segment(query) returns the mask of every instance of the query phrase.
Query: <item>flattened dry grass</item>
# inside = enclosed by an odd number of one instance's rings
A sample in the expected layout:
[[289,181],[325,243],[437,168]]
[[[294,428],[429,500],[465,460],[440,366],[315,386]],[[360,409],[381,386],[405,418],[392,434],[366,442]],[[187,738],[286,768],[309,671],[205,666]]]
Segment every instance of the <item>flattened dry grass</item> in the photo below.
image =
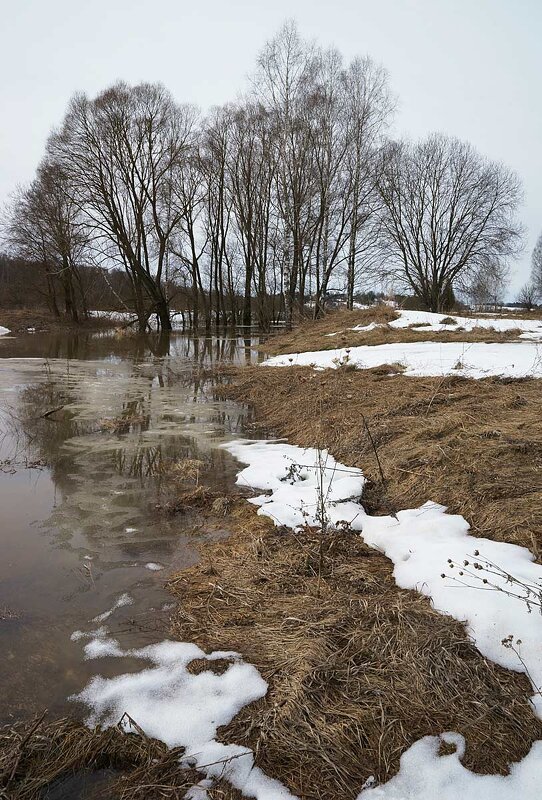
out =
[[[350,371],[342,369],[317,372],[305,367],[273,368],[254,367],[237,370],[232,385],[221,388],[230,396],[253,405],[256,420],[276,435],[285,436],[292,444],[327,447],[335,458],[348,465],[361,467],[369,480],[363,500],[370,513],[388,513],[395,509],[417,507],[429,499],[447,505],[450,511],[464,515],[476,535],[527,546],[542,558],[542,401],[541,382],[534,379],[515,381],[494,379],[472,380],[460,377],[416,378],[388,374],[388,369]],[[383,485],[367,425],[376,446],[385,479]]]
[[229,539],[203,547],[201,563],[176,575],[168,586],[179,602],[172,630],[182,640],[194,641],[206,648],[234,648],[259,669],[269,684],[268,696],[244,709],[220,735],[223,740],[250,746],[257,753],[257,764],[304,800],[354,799],[370,774],[384,781],[397,771],[401,754],[421,736],[455,729],[467,738],[466,767],[485,773],[506,772],[507,764],[526,755],[532,742],[542,735],[542,725],[535,719],[527,699],[531,691],[528,680],[485,661],[468,639],[461,624],[432,610],[426,598],[396,588],[389,560],[365,545],[357,534],[326,535],[323,562],[319,561],[320,536],[312,530],[299,533],[277,528],[238,498],[228,519],[234,533]]
[[[353,310],[341,309],[329,312],[317,320],[303,320],[293,330],[277,334],[269,338],[261,348],[266,354],[275,355],[291,352],[303,352],[319,349],[331,349],[342,346],[342,333],[345,337],[351,333],[356,337],[359,335],[347,329],[359,325],[367,325],[373,322],[380,324],[384,324],[397,318],[398,314],[390,307],[382,304],[364,310]],[[341,332],[341,336],[328,336],[336,332]]]
[[[368,309],[348,311],[344,309],[330,312],[318,321],[304,321],[292,331],[271,337],[261,348],[267,355],[277,355],[367,345],[376,345],[403,342],[439,341],[446,342],[460,341],[465,342],[501,342],[517,339],[520,333],[519,328],[502,332],[487,328],[476,328],[470,331],[464,331],[460,325],[450,325],[450,330],[442,332],[424,331],[423,325],[417,326],[420,330],[409,328],[392,328],[388,323],[399,316],[392,308],[385,305],[378,305]],[[367,325],[373,322],[377,323],[380,327],[367,331],[355,331],[350,328],[360,325]],[[443,314],[442,319],[451,319]]]
[[78,796],[83,784],[91,787],[85,798],[108,798],[112,800],[166,800],[181,797],[199,779],[194,771],[180,771],[178,761],[184,751],[180,748],[169,750],[162,742],[140,735],[124,733],[119,727],[90,730],[79,722],[65,718],[50,722],[39,720],[0,730],[0,798],[12,800],[36,800],[53,795],[66,798]]

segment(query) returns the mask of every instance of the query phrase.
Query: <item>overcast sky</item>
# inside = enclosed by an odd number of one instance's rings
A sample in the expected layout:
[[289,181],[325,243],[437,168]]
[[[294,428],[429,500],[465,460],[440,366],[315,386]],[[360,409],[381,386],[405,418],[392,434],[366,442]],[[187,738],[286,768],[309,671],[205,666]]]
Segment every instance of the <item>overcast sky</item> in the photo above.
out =
[[170,89],[177,100],[192,102],[205,109],[232,99],[246,86],[246,79],[264,42],[289,18],[296,19],[301,34],[326,46],[335,45],[348,58],[367,54],[387,68],[398,106],[393,133],[418,138],[432,131],[440,131],[470,140],[481,152],[514,168],[523,180],[525,199],[520,215],[528,233],[525,256],[515,265],[511,296],[528,276],[531,250],[542,227],[542,0],[264,0],[24,0],[0,0],[2,43],[0,51],[0,200],[3,204],[17,184],[31,180],[51,127],[60,123],[71,93],[79,89],[93,95],[119,78],[129,82],[160,81]]

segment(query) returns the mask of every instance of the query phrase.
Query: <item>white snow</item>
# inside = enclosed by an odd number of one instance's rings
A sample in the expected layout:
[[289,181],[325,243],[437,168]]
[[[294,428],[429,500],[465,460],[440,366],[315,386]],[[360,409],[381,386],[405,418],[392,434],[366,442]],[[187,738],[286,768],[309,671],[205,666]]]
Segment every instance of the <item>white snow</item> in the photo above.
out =
[[145,568],[151,571],[159,571],[163,570],[164,566],[155,562],[149,562],[145,564]]
[[325,500],[325,520],[334,525],[340,522],[352,522],[363,510],[359,503],[351,499],[359,500],[365,481],[360,469],[346,467],[338,463],[326,450],[304,449],[281,442],[258,441],[252,442],[241,440],[220,445],[247,466],[237,474],[237,484],[269,492],[250,499],[251,503],[259,506],[258,513],[269,517],[278,525],[285,525],[294,529],[305,525],[318,526],[322,520],[322,504],[318,502],[319,493]]
[[[446,733],[438,737],[424,737],[411,746],[401,757],[399,773],[384,785],[362,791],[357,800],[539,800],[542,771],[542,741],[535,742],[527,756],[522,761],[511,765],[509,776],[476,774],[465,768],[460,761],[464,752],[464,738],[458,734]],[[438,756],[441,740],[456,745],[456,751],[448,755]]]
[[263,361],[261,366],[312,366],[318,369],[333,368],[349,363],[362,370],[387,364],[401,364],[406,376],[435,376],[458,375],[477,379],[490,376],[521,378],[522,377],[542,377],[542,345],[531,341],[497,343],[433,342],[429,341],[416,343],[394,343],[371,346],[365,345],[353,347],[276,356]]
[[93,622],[102,622],[109,618],[113,613],[117,609],[124,606],[131,605],[133,602],[133,600],[129,594],[123,592],[118,598],[110,609],[100,614],[93,618]]
[[9,329],[6,328],[2,326],[0,326],[0,336],[3,335],[4,335],[10,332]]
[[[254,766],[254,755],[250,749],[236,745],[217,742],[215,738],[219,727],[228,724],[244,706],[266,695],[267,685],[255,667],[242,661],[237,653],[216,651],[208,655],[194,644],[166,641],[139,649],[123,651],[115,640],[101,638],[95,644],[92,657],[109,656],[124,656],[150,662],[149,666],[136,673],[123,674],[110,679],[95,676],[81,693],[70,698],[87,704],[92,711],[85,722],[92,727],[98,724],[107,727],[116,725],[126,712],[149,736],[158,738],[169,747],[185,747],[182,764],[196,766],[207,778],[226,779],[246,796],[264,800],[296,800],[286,788]],[[206,659],[210,667],[217,658],[230,660],[230,664],[222,674],[216,674],[210,669],[194,674],[187,669],[193,659]],[[192,797],[205,797],[195,792]]]
[[[365,480],[361,471],[338,463],[325,451],[299,448],[279,441],[235,441],[222,445],[246,466],[238,474],[237,483],[266,493],[250,499],[277,524],[297,528],[325,521],[338,526],[343,520],[360,533],[366,543],[384,553],[393,562],[396,585],[427,595],[437,610],[465,623],[469,634],[482,655],[508,669],[525,673],[533,685],[533,710],[542,720],[542,618],[536,599],[542,588],[542,568],[526,548],[472,536],[465,518],[447,513],[445,507],[429,502],[419,508],[399,511],[396,516],[369,517],[359,501]],[[147,734],[159,738],[169,746],[186,747],[185,763],[196,765],[207,779],[224,777],[246,796],[262,800],[295,800],[286,788],[254,767],[254,753],[241,746],[216,742],[217,727],[227,724],[245,705],[264,696],[268,687],[254,666],[244,663],[237,654],[216,652],[207,655],[194,644],[167,642],[125,652],[103,627],[86,634],[75,632],[73,639],[90,638],[85,647],[85,657],[126,656],[151,662],[144,670],[107,679],[97,675],[76,698],[90,706],[89,724],[115,725],[126,711]],[[448,731],[439,737],[424,737],[402,755],[400,772],[383,786],[372,787],[369,780],[357,800],[517,800],[539,800],[542,769],[542,741],[535,743],[526,758],[511,767],[509,776],[474,774],[462,766],[464,738]],[[187,667],[194,658],[210,661],[224,657],[231,663],[220,676],[208,669],[193,675]],[[456,745],[455,754],[439,756],[440,740]],[[196,800],[205,798],[207,783],[197,785],[191,796]]]
[[[444,313],[437,313],[422,311],[396,310],[399,315],[398,319],[386,323],[393,328],[404,328],[409,327],[420,332],[432,331],[437,332],[458,332],[471,331],[478,328],[491,329],[500,332],[515,330],[520,330],[520,338],[535,338],[542,341],[542,320],[512,319],[501,317],[466,317]],[[368,325],[351,328],[359,331],[372,330]],[[454,323],[442,324],[443,319],[454,320]]]

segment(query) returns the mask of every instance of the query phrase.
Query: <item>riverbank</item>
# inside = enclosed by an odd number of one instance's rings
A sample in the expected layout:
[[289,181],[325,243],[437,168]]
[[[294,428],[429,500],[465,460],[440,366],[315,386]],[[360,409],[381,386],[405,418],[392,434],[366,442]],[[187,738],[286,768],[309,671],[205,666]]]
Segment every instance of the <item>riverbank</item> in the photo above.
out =
[[[329,535],[322,570],[318,569],[320,538],[313,530],[295,534],[260,517],[247,505],[234,511],[244,522],[228,542],[204,547],[204,561],[171,583],[183,609],[174,621],[174,632],[185,640],[200,636],[201,645],[237,647],[271,684],[267,697],[241,714],[226,733],[261,754],[257,763],[269,774],[280,778],[298,797],[353,797],[369,774],[384,782],[397,772],[400,756],[421,736],[454,729],[468,741],[463,766],[485,774],[506,773],[508,764],[523,757],[542,730],[526,700],[531,690],[526,680],[500,669],[479,654],[460,623],[433,611],[428,600],[394,585],[392,562],[351,534]],[[393,514],[404,508],[417,508],[430,499],[467,518],[474,536],[527,546],[539,560],[542,553],[542,493],[539,480],[542,456],[540,381],[536,380],[473,380],[461,377],[409,378],[384,367],[366,370],[342,368],[320,372],[293,365],[284,370],[258,367],[238,368],[222,391],[227,397],[249,404],[262,431],[303,447],[327,448],[343,464],[362,468],[367,480],[361,501],[370,515]],[[323,339],[344,326],[344,311],[315,324],[276,338],[268,349],[276,353],[319,349]],[[474,341],[501,341],[521,336],[520,326],[503,331],[471,330]],[[386,324],[397,316],[381,308],[382,319],[356,311],[355,325]],[[408,329],[377,332],[410,340],[421,332]],[[463,339],[469,332],[453,332],[444,335]]]
[[81,331],[100,330],[119,326],[119,322],[107,316],[101,317],[94,317],[76,324],[65,316],[57,317],[48,309],[40,308],[28,309],[0,309],[0,325],[8,329],[11,334],[23,334],[27,332],[63,332],[70,331],[77,332]]
[[[434,610],[431,601],[412,589],[398,588],[395,564],[348,527],[322,535],[315,527],[295,531],[261,515],[238,493],[227,496],[208,495],[198,510],[198,531],[203,526],[213,540],[199,546],[200,562],[173,575],[167,585],[179,604],[170,616],[173,638],[196,645],[205,653],[235,650],[269,684],[266,695],[247,705],[217,732],[218,743],[251,748],[257,766],[300,799],[356,798],[369,775],[382,784],[398,772],[401,756],[422,737],[453,730],[466,738],[465,768],[487,775],[504,775],[510,763],[524,759],[535,741],[542,739],[542,726],[528,701],[533,689],[526,677],[484,658],[461,621]],[[291,365],[282,369],[267,367],[225,368],[216,393],[251,407],[255,435],[287,437],[290,444],[327,450],[344,465],[361,468],[366,479],[361,500],[366,511],[376,519],[434,501],[465,517],[474,536],[526,545],[538,559],[542,552],[539,472],[542,465],[539,380],[470,379],[456,376],[408,377],[388,367],[355,370],[347,364],[325,371]],[[192,660],[187,671],[227,677],[232,668],[231,653],[225,653],[223,661]],[[201,467],[193,461],[180,471],[182,502],[195,480],[200,495]],[[221,781],[208,790],[208,798],[241,798],[239,791]],[[159,787],[153,774],[146,783],[149,798],[174,789],[167,776]],[[279,351],[289,353],[292,333],[273,340]],[[291,483],[304,485],[305,477],[292,472]],[[305,333],[307,348],[315,350],[318,342]],[[97,638],[99,646],[115,647],[114,640]],[[453,746],[442,744],[441,753],[453,752]],[[265,469],[271,473],[272,448]]]

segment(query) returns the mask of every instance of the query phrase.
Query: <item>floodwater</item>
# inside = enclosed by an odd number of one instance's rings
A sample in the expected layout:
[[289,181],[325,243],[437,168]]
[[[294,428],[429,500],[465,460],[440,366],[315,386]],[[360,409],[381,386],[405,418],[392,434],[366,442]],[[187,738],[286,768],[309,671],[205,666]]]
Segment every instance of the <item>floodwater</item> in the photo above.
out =
[[196,562],[198,542],[220,534],[207,532],[194,515],[168,514],[160,507],[164,501],[163,468],[174,459],[198,458],[210,465],[206,480],[218,491],[232,489],[236,471],[235,461],[216,445],[227,439],[244,436],[248,412],[243,406],[214,397],[213,386],[221,377],[212,367],[225,362],[245,363],[258,361],[257,338],[193,337],[174,333],[169,340],[102,333],[79,335],[38,333],[0,338],[0,724],[28,718],[47,708],[52,715],[75,712],[67,697],[80,690],[96,672],[110,676],[127,670],[126,660],[84,661],[81,641],[71,641],[72,632],[97,627],[91,620],[111,608],[124,592],[134,601],[116,610],[106,624],[123,646],[138,647],[166,637],[171,598],[162,586],[169,573]]

